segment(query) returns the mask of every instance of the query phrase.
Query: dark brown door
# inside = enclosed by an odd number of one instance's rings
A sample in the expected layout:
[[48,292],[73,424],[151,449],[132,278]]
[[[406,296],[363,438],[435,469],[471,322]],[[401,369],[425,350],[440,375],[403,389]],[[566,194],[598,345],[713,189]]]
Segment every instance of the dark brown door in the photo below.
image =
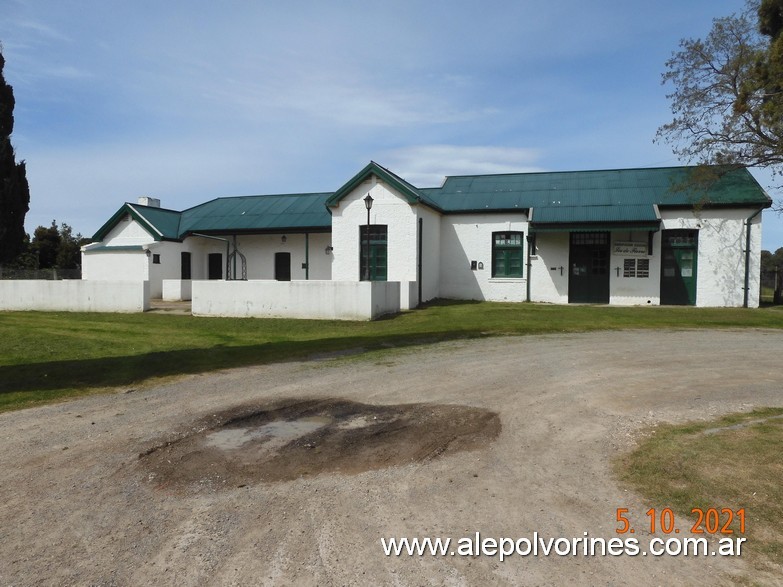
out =
[[584,233],[571,233],[569,260],[569,303],[594,303],[605,304],[609,303],[609,263],[610,253],[608,232],[588,232]]
[[275,254],[275,279],[279,281],[291,281],[291,254],[287,252],[279,252]]
[[222,279],[223,275],[222,258],[222,253],[210,253],[208,256],[208,279],[213,280],[217,280]]

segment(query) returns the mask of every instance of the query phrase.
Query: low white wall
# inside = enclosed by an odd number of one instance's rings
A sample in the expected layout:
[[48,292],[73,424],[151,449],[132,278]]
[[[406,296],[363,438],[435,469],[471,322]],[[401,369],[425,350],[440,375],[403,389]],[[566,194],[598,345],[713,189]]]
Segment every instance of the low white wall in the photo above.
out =
[[405,310],[409,310],[415,308],[419,305],[418,294],[418,282],[414,281],[400,281],[400,309]]
[[283,282],[267,280],[233,281],[206,281],[193,281],[192,286],[192,314],[202,316],[247,317],[273,317],[354,320],[370,320],[385,314],[394,313],[400,310],[400,282],[360,282],[316,280]]
[[150,285],[148,281],[95,281],[73,280],[54,281],[42,280],[0,280],[0,311],[27,311],[32,310],[45,311],[104,312],[142,312],[149,309]]
[[186,301],[191,300],[192,292],[192,280],[170,279],[164,279],[162,282],[162,299],[166,301]]

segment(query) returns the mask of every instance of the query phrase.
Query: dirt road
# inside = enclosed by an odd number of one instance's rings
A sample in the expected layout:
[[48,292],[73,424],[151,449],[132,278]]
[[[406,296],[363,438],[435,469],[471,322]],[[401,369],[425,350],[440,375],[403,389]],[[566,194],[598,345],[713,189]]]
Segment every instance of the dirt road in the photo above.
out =
[[361,357],[282,364],[183,378],[167,384],[0,415],[0,585],[697,585],[732,584],[748,570],[741,559],[634,556],[509,556],[384,556],[381,537],[432,537],[533,538],[615,537],[617,507],[628,508],[642,545],[651,537],[643,530],[648,505],[614,481],[611,458],[632,448],[639,431],[655,423],[703,419],[764,406],[783,406],[783,333],[766,331],[681,331],[598,333],[494,339],[448,343]]

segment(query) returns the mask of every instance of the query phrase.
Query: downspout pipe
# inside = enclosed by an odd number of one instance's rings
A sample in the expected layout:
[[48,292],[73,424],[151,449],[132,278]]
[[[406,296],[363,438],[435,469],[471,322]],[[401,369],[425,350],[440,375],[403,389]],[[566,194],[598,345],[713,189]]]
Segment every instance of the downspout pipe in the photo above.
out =
[[226,243],[226,272],[224,280],[228,280],[229,271],[229,267],[230,247],[230,242],[228,239],[209,235],[198,233],[192,233],[192,237],[193,236],[215,240],[222,241]]
[[745,255],[745,265],[744,288],[744,298],[743,307],[748,308],[749,306],[749,291],[750,269],[751,239],[751,233],[752,221],[762,212],[764,208],[760,208],[749,217],[746,219],[746,232]]
[[526,302],[531,302],[531,280],[532,260],[531,251],[535,244],[535,235],[531,235],[529,232],[527,239],[527,261],[526,265],[527,267],[526,294]]
[[422,282],[423,276],[422,270],[423,266],[423,218],[418,218],[417,245],[417,294],[418,298],[417,303],[417,307],[422,304],[422,298],[423,286]]
[[305,279],[309,281],[309,233],[305,232]]
[[531,278],[532,260],[531,249],[535,244],[535,234],[530,229],[530,223],[532,222],[533,212],[533,208],[530,208],[528,215],[527,254],[527,263],[526,296],[526,302],[531,302]]

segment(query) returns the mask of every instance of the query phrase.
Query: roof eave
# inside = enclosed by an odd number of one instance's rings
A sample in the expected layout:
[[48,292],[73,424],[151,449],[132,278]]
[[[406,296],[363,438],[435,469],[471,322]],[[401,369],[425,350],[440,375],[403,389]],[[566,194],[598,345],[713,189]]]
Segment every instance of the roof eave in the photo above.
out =
[[259,235],[282,234],[327,233],[331,233],[331,225],[327,226],[322,225],[305,227],[300,226],[292,227],[253,228],[237,229],[226,228],[216,229],[201,229],[189,230],[180,235],[180,242],[186,238],[200,234],[204,234],[212,236],[227,235]]

